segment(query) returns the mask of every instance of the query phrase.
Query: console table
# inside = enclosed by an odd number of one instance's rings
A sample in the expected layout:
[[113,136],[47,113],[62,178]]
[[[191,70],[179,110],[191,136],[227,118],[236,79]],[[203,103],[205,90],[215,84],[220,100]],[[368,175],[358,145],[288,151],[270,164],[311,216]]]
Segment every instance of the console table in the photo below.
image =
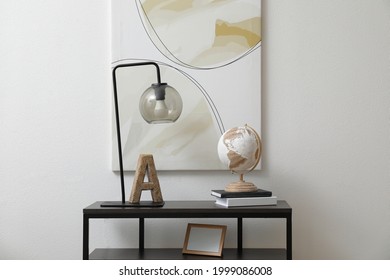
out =
[[[216,257],[211,257],[191,255],[182,255],[182,249],[163,248],[155,249],[145,249],[144,242],[144,234],[145,230],[144,223],[144,218],[203,218],[207,219],[214,218],[233,218],[237,219],[237,248],[232,249],[228,248],[223,248],[223,259],[292,259],[292,210],[286,201],[280,200],[277,205],[267,206],[241,207],[222,208],[215,205],[214,201],[166,201],[163,207],[122,208],[110,207],[101,207],[101,202],[96,202],[83,209],[83,260],[94,259],[207,259]],[[108,219],[111,218],[134,218],[139,220],[139,248],[131,249],[95,249],[91,254],[89,251],[89,223],[90,219]],[[281,218],[286,220],[286,248],[276,249],[253,249],[243,248],[242,243],[243,236],[242,227],[244,218]]]

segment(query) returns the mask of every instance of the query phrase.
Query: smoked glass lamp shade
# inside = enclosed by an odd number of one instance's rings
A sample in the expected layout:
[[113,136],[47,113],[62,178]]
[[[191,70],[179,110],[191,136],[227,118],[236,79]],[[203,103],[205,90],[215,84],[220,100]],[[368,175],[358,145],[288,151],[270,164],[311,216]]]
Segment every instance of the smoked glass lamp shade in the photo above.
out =
[[183,105],[182,100],[178,92],[172,87],[165,83],[156,83],[151,85],[142,95],[140,99],[139,105],[139,109],[141,114],[145,121],[151,124],[175,122],[181,114]]

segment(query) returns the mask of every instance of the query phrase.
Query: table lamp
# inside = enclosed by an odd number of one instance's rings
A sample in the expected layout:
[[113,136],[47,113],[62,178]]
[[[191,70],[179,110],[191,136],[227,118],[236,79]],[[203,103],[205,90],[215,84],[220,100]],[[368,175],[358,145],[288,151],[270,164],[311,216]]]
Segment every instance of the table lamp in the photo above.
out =
[[[157,63],[149,61],[145,62],[122,64],[115,66],[112,71],[115,115],[117,136],[118,153],[121,183],[121,201],[110,201],[102,202],[101,207],[136,207],[140,205],[125,201],[125,192],[124,177],[123,162],[121,138],[120,125],[120,120],[118,94],[116,72],[119,68],[136,67],[151,65],[155,66],[157,77],[157,83],[152,84],[141,96],[139,103],[139,109],[142,116],[145,121],[150,124],[169,123],[175,122],[179,118],[182,111],[182,101],[178,92],[166,83],[161,83],[161,78],[160,69]],[[146,206],[153,207],[160,207],[162,204],[154,203],[150,203]]]

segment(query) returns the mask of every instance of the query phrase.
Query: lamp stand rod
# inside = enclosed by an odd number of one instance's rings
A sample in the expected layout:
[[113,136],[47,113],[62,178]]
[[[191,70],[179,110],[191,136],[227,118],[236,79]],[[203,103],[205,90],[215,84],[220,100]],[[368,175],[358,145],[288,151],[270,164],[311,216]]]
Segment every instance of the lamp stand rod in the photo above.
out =
[[160,85],[161,81],[160,69],[157,63],[153,62],[142,62],[138,63],[121,64],[114,67],[112,72],[114,97],[115,108],[116,128],[117,132],[118,154],[120,171],[121,185],[121,196],[122,204],[125,204],[125,192],[124,175],[123,160],[122,151],[121,136],[120,127],[119,106],[117,89],[116,74],[116,70],[119,68],[133,67],[137,66],[154,65],[156,69],[157,73],[157,80]]

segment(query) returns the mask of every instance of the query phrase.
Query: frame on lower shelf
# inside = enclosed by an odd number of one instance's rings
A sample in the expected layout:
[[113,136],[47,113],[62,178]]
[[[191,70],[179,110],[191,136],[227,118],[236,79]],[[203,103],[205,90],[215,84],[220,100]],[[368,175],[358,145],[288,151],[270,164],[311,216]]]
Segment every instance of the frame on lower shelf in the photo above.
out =
[[[164,206],[160,208],[126,208],[104,207],[100,206],[101,202],[96,202],[83,209],[83,260],[92,259],[142,259],[149,260],[170,259],[182,259],[186,260],[205,259],[220,259],[219,257],[209,256],[188,255],[182,254],[182,248],[178,249],[165,248],[153,249],[145,248],[144,244],[145,222],[145,218],[202,218],[206,219],[215,218],[237,218],[237,248],[224,248],[222,254],[222,259],[236,259],[253,260],[272,259],[276,260],[283,259],[292,259],[292,210],[286,201],[279,200],[277,205],[265,206],[242,207],[222,208],[215,205],[214,201],[166,201]],[[134,249],[127,249],[123,248],[113,249],[108,249],[99,248],[89,251],[89,223],[90,219],[108,219],[110,218],[114,219],[123,218],[134,218],[139,220],[139,247]],[[243,219],[251,219],[254,218],[281,218],[286,220],[286,248],[268,249],[256,249],[243,248],[242,243],[243,235],[242,231],[243,225]]]

